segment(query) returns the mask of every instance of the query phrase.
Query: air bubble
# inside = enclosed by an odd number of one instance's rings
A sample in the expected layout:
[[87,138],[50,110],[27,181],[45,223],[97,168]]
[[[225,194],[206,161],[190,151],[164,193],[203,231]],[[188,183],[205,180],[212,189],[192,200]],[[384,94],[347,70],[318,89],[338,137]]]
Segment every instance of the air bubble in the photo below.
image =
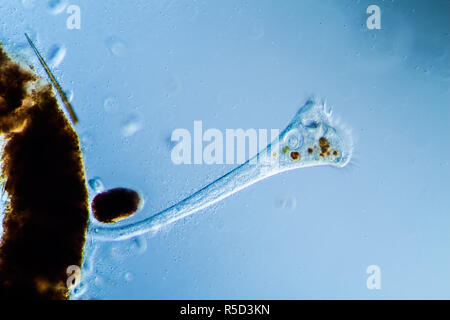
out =
[[277,200],[277,207],[280,209],[292,211],[295,210],[295,209],[297,205],[297,201],[295,197],[293,196],[282,196],[284,197],[279,197]]
[[251,38],[255,40],[258,40],[264,37],[265,33],[264,27],[262,23],[260,22],[255,22],[252,27],[251,30]]
[[59,66],[63,60],[65,56],[67,51],[65,46],[61,44],[56,44],[51,47],[48,54],[48,61],[50,66],[54,68],[55,68]]
[[82,151],[84,152],[88,152],[92,150],[95,143],[94,140],[93,136],[89,133],[83,133],[80,138]]
[[140,116],[136,114],[132,114],[127,117],[122,123],[122,129],[121,129],[123,136],[128,137],[132,136],[133,135],[137,132],[142,129],[143,124],[141,119]]
[[50,13],[55,15],[60,13],[63,12],[66,7],[68,3],[68,0],[48,0],[47,3],[47,8]]
[[105,190],[104,185],[101,179],[102,178],[96,177],[89,180],[88,183],[92,190],[96,193],[100,193],[104,191]]
[[134,280],[134,275],[130,272],[126,272],[124,275],[124,279],[126,282],[130,282]]
[[118,112],[119,108],[119,103],[116,97],[110,97],[104,100],[104,108],[106,112],[110,113],[114,113]]
[[74,92],[73,90],[69,90],[69,93],[68,91],[67,97],[70,103],[72,103],[74,96]]
[[124,42],[120,39],[114,36],[109,38],[108,38],[106,42],[107,46],[110,51],[114,56],[121,57],[125,55],[127,50],[126,51],[126,46]]

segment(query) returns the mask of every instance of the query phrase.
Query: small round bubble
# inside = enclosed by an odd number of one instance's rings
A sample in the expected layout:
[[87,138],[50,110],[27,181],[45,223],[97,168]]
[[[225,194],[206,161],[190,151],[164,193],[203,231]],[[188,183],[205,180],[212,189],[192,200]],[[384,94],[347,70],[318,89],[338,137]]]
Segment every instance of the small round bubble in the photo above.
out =
[[64,11],[64,10],[68,4],[68,0],[48,0],[47,3],[47,8],[50,13],[55,15],[60,13]]
[[109,97],[105,99],[104,104],[104,108],[106,112],[111,113],[116,113],[119,109],[119,103],[116,97]]
[[89,179],[88,183],[92,190],[97,193],[103,192],[105,190],[104,185],[101,179],[102,178],[96,177],[95,178]]
[[124,275],[124,279],[126,282],[130,282],[133,281],[134,277],[134,275],[130,272],[126,272]]

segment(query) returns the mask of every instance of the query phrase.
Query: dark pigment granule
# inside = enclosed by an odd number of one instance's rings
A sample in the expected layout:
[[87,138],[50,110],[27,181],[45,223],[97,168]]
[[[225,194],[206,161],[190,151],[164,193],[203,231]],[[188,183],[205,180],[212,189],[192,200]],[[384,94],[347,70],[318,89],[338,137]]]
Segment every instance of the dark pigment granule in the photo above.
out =
[[98,221],[105,223],[112,223],[125,218],[133,214],[139,207],[141,200],[139,194],[134,190],[123,188],[115,188],[99,194],[94,197],[92,204],[92,210],[95,217]]
[[[89,203],[78,136],[59,107],[50,85],[38,85],[36,76],[11,60],[0,46],[0,134],[7,141],[3,150],[1,168],[2,182],[9,199],[6,207],[3,225],[4,230],[0,245],[0,299],[66,299],[70,296],[66,284],[67,277],[66,269],[72,265],[81,266],[88,220]],[[35,85],[32,90],[28,85]]]

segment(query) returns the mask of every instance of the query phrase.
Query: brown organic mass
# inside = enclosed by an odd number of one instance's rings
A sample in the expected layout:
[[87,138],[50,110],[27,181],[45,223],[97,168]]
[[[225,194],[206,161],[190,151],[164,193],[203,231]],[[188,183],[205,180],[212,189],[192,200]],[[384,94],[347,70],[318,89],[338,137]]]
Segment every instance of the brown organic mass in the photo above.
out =
[[2,181],[9,200],[5,210],[3,225],[4,230],[0,245],[0,299],[67,299],[70,294],[66,285],[68,267],[72,265],[81,266],[88,220],[89,205],[82,158],[78,136],[60,108],[50,85],[38,85],[36,76],[10,59],[0,46],[0,134],[6,141],[3,150],[1,167]]
[[138,193],[134,190],[123,188],[115,188],[99,194],[93,199],[92,208],[93,213],[96,219],[105,223],[110,223],[118,221],[132,215],[139,207],[141,199]]

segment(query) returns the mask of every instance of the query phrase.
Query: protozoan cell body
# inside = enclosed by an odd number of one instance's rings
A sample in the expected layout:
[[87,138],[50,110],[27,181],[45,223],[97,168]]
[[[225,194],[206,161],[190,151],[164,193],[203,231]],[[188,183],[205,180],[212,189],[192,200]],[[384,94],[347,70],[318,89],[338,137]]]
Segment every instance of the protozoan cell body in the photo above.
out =
[[282,172],[300,168],[328,165],[338,167],[344,167],[351,159],[353,147],[351,136],[349,132],[334,123],[332,113],[323,102],[311,98],[300,109],[288,125],[275,140],[253,158],[176,204],[154,215],[135,223],[114,227],[100,226],[91,221],[90,232],[93,238],[105,241],[113,241],[129,239],[147,233],[155,232],[166,225],[172,223],[216,203],[241,190],[261,180]]

